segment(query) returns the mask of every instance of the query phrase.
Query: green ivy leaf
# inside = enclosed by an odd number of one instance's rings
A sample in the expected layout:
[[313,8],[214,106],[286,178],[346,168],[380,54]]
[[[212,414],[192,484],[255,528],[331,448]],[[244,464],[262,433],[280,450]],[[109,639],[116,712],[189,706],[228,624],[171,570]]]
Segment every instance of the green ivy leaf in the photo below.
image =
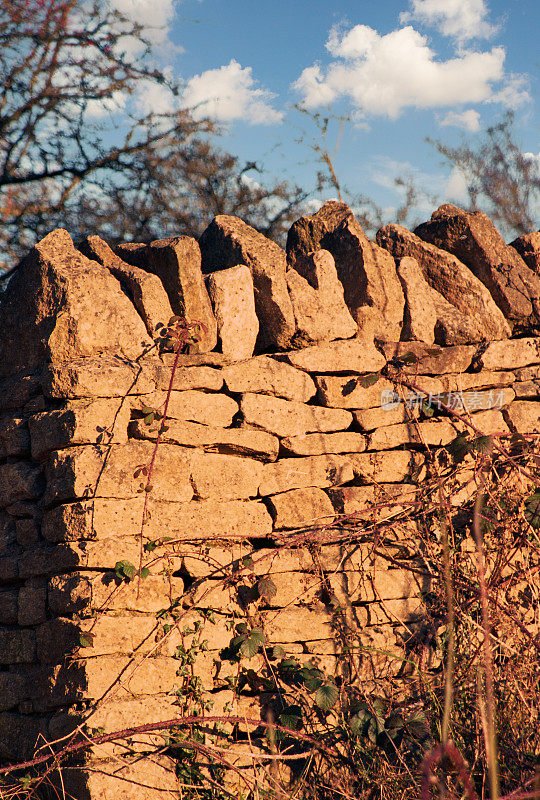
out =
[[268,602],[270,602],[274,596],[275,597],[277,593],[277,589],[275,584],[269,576],[264,576],[258,580],[257,585],[257,591],[260,597]]
[[144,546],[144,550],[147,552],[153,552],[157,547],[158,546],[156,541],[147,541]]
[[79,635],[79,645],[82,647],[91,647],[93,644],[95,638],[95,634],[88,632],[81,632]]
[[299,730],[303,727],[302,712],[301,708],[295,704],[287,707],[280,713],[278,721],[281,726],[294,730]]
[[283,647],[279,645],[274,645],[272,648],[272,658],[275,659],[283,659],[286,654],[286,653]]
[[469,434],[466,432],[462,432],[446,446],[446,450],[450,453],[455,464],[461,463],[470,449],[470,445]]
[[316,691],[323,684],[325,677],[324,673],[320,669],[313,667],[304,667],[300,670],[300,674],[303,680],[306,689],[310,692]]
[[333,682],[329,681],[327,683],[323,683],[317,690],[314,698],[316,705],[324,711],[329,711],[333,708],[337,701],[339,696],[339,692],[336,686]]
[[249,555],[247,555],[242,558],[241,562],[243,567],[245,568],[249,568],[253,567],[254,563],[253,558]]
[[150,573],[149,569],[146,567],[144,567],[141,569],[140,576],[143,580],[144,579],[148,577]]
[[491,450],[492,444],[492,436],[488,435],[489,436],[481,436],[473,440],[470,444],[470,449],[475,450],[481,454],[487,453]]

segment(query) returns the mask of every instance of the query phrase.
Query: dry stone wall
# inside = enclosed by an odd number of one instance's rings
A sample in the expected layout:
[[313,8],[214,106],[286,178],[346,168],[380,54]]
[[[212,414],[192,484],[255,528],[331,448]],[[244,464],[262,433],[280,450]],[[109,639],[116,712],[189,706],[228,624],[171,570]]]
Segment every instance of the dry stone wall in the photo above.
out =
[[[539,249],[536,233],[506,245],[486,217],[445,205],[414,233],[389,225],[370,243],[347,206],[329,202],[316,214],[297,221],[289,234],[286,252],[234,217],[217,217],[198,242],[188,237],[111,247],[94,235],[76,247],[65,230],[52,231],[22,262],[3,296],[0,317],[0,758],[9,763],[31,758],[44,743],[60,740],[81,726],[105,732],[170,719],[196,707],[209,709],[260,718],[264,708],[251,694],[233,691],[238,665],[222,657],[252,601],[268,642],[340,681],[358,681],[366,692],[383,680],[397,692],[408,642],[431,624],[422,597],[431,584],[408,513],[432,476],[433,453],[467,430],[499,437],[540,433]],[[64,775],[64,786],[76,799],[178,797],[173,760],[152,748],[160,737],[139,734],[129,753],[118,742],[97,746]],[[201,324],[201,336],[178,356],[155,343],[159,323],[167,324],[173,312]],[[476,493],[475,473],[467,468],[454,501],[465,504]],[[166,430],[151,415],[167,403]],[[256,593],[259,579],[270,577],[273,591]],[[255,671],[265,666],[261,651],[249,661]],[[140,492],[151,464],[152,491]],[[344,651],[356,653],[353,672]],[[339,638],[345,618],[349,641]]]

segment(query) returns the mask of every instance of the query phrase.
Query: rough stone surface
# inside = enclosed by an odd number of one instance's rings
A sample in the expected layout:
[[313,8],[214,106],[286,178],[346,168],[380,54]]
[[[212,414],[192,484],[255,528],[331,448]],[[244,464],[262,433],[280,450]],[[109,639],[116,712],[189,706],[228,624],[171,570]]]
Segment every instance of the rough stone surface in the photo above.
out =
[[212,499],[219,501],[250,498],[257,495],[262,468],[261,462],[254,459],[237,457],[232,455],[224,454],[202,453],[194,449],[189,456],[191,472],[191,481],[196,497],[203,500]]
[[77,400],[70,403],[63,409],[44,412],[31,417],[29,421],[33,458],[38,461],[42,460],[50,451],[74,445],[100,442],[107,443],[123,444],[127,442],[127,430],[130,418],[130,406],[116,399],[98,399],[96,400]]
[[[433,213],[430,221],[423,224],[415,229],[415,234],[426,241],[453,254],[465,264],[489,290],[494,300],[508,319],[518,321],[534,318],[538,319],[538,306],[540,295],[540,278],[529,269],[517,251],[506,244],[493,224],[482,211],[468,212],[446,203]],[[501,335],[494,334],[485,338],[502,338]]]
[[287,358],[292,365],[309,372],[324,373],[355,372],[359,374],[377,371],[386,365],[385,359],[375,347],[372,340],[352,339],[320,344],[287,353]]
[[201,269],[201,253],[196,240],[188,236],[180,236],[174,238],[157,240],[146,246],[135,250],[116,247],[115,251],[127,262],[145,269],[159,277],[167,294],[174,313],[185,317],[191,322],[199,322],[205,326],[205,330],[201,331],[201,337],[196,347],[198,352],[212,351],[217,341],[217,326]]
[[448,373],[457,373],[465,371],[469,368],[477,350],[474,346],[459,345],[445,348],[434,346],[428,346],[420,342],[382,342],[380,346],[384,353],[387,360],[398,358],[411,354],[418,360],[411,364],[398,364],[397,368],[399,372],[407,375],[420,373],[438,375]]
[[118,282],[107,269],[85,257],[76,250],[68,233],[61,228],[49,234],[30,251],[10,281],[2,299],[2,312],[0,316],[0,377],[8,376],[22,369],[29,371],[42,365],[48,356],[54,363],[63,363],[82,356],[89,356],[105,351],[122,353],[130,359],[139,356],[145,348],[153,346],[144,325],[132,304],[122,291]]
[[[211,391],[220,391],[223,387],[223,379],[221,371],[208,366],[203,365],[190,367],[178,366],[175,371],[172,387],[172,391],[183,391],[191,389],[203,389]],[[171,378],[171,366],[161,364],[148,364],[148,368],[152,370],[152,374],[155,380],[157,388],[168,390]]]
[[335,516],[332,504],[325,492],[318,488],[311,488],[298,489],[274,495],[269,498],[269,505],[274,521],[274,529],[294,529],[317,524],[322,525],[329,524]]
[[370,386],[365,387],[360,383],[355,375],[336,376],[330,375],[316,376],[317,392],[317,397],[321,405],[328,407],[354,409],[380,407],[388,393],[394,395],[394,383],[384,378],[380,378]]
[[490,343],[485,351],[481,356],[481,361],[484,368],[488,370],[512,369],[540,363],[540,338],[526,338],[517,340],[503,341],[495,341]]
[[410,482],[413,477],[421,479],[423,472],[422,468],[424,460],[421,454],[413,452],[397,451],[381,451],[357,454],[350,454],[348,457],[352,465],[355,477],[359,478],[366,483],[391,483]]
[[122,285],[131,299],[146,327],[148,333],[152,338],[156,333],[156,326],[160,323],[165,326],[173,315],[167,294],[160,279],[156,276],[144,270],[126,263],[111,249],[107,243],[98,236],[88,236],[78,248],[84,255],[106,267]]
[[268,394],[285,399],[306,402],[315,395],[316,389],[314,382],[306,373],[286,363],[267,356],[259,356],[240,363],[224,367],[221,373],[228,389],[234,393],[249,393]]
[[[190,421],[208,425],[226,427],[230,426],[239,408],[237,402],[225,394],[221,393],[206,392],[195,390],[171,391],[167,412],[167,416],[173,419]],[[140,409],[147,407],[158,409],[163,408],[166,397],[165,392],[158,392],[136,398],[132,401],[134,409]]]
[[530,401],[514,401],[504,413],[506,419],[511,427],[520,433],[540,433],[540,402]]
[[259,323],[255,310],[255,305],[253,281],[250,271],[245,264],[211,273],[207,278],[206,282],[217,323],[217,331],[223,355],[232,360],[239,360],[250,358],[253,354],[259,330]]
[[12,456],[22,456],[27,455],[30,451],[30,437],[27,420],[23,418],[19,414],[9,413],[0,414],[0,458],[4,458]]
[[357,452],[362,452],[366,446],[366,440],[362,434],[354,432],[339,432],[337,433],[314,433],[298,436],[286,437],[281,440],[281,446],[285,453],[293,455],[305,456]]
[[403,314],[404,298],[393,260],[382,250],[368,240],[352,212],[345,204],[329,201],[315,214],[301,218],[292,225],[287,238],[287,259],[291,266],[301,262],[310,252],[322,249],[329,251],[334,258],[338,277],[343,285],[345,301],[354,319],[362,326],[362,315],[365,307],[373,307],[379,312],[375,332],[380,335],[386,333],[392,338],[399,338]]
[[240,407],[245,422],[272,433],[288,436],[302,435],[311,432],[324,432],[346,430],[352,421],[352,416],[349,412],[339,409],[327,409],[289,400],[251,393],[242,394]]
[[476,325],[465,332],[476,337],[471,341],[479,341],[483,338],[500,339],[510,334],[510,329],[503,315],[494,301],[480,276],[476,277],[466,265],[465,259],[459,260],[461,254],[455,253],[458,258],[444,251],[450,249],[437,242],[426,238],[417,228],[413,234],[402,226],[391,224],[383,227],[377,234],[377,242],[389,251],[397,259],[409,256],[417,260],[426,281],[453,306],[469,318],[469,325]]
[[122,397],[128,394],[144,394],[155,390],[155,384],[151,374],[144,370],[139,364],[111,354],[104,354],[96,356],[78,359],[65,363],[48,365],[44,372],[44,392],[49,397],[66,399],[102,397]]
[[[161,441],[165,443],[172,443],[188,447],[199,447],[209,452],[225,452],[257,458],[266,461],[275,461],[278,455],[279,447],[279,439],[274,435],[261,431],[242,428],[221,428],[192,422],[170,419],[167,423],[167,431],[161,435]],[[157,431],[148,427],[143,420],[136,420],[131,423],[129,430],[130,436],[137,439],[149,439],[155,441],[157,437]]]
[[6,507],[19,501],[36,500],[40,498],[44,489],[43,473],[37,466],[22,462],[7,463],[0,464],[0,507]]
[[430,344],[435,341],[435,325],[437,321],[437,311],[431,295],[431,288],[424,278],[422,271],[416,259],[409,257],[403,257],[397,261],[397,272],[403,288],[405,297],[405,303],[403,325],[401,336],[402,340],[419,340]]
[[264,348],[272,348],[285,349],[293,338],[295,331],[294,314],[285,279],[286,265],[286,255],[279,246],[256,231],[238,218],[219,214],[212,222],[199,239],[202,256],[202,265],[204,273],[210,273],[243,264],[247,265],[251,273],[255,292],[255,306],[260,328],[260,345]]
[[[46,504],[94,496],[124,498],[136,496],[147,481],[144,476],[133,476],[136,469],[149,463],[153,450],[152,443],[139,441],[120,445],[113,445],[107,453],[103,447],[90,445],[74,447],[52,453],[46,467],[47,489],[44,500]],[[152,497],[172,501],[186,501],[192,499],[193,491],[190,481],[190,461],[185,449],[171,445],[164,445],[158,449],[152,474]]]
[[396,394],[391,403],[383,406],[353,411],[353,415],[356,422],[363,431],[370,431],[377,428],[407,422],[419,416],[418,404],[410,403],[410,407]]
[[520,236],[511,242],[510,246],[514,247],[528,267],[536,274],[540,274],[540,231],[530,233]]
[[[352,514],[361,517],[379,521],[386,519],[397,511],[401,510],[409,503],[414,502],[416,489],[398,484],[389,483],[367,486],[347,486],[330,489],[329,492],[337,512],[347,516]],[[344,567],[349,566],[345,561]],[[364,566],[363,562],[360,566]]]
[[284,458],[275,463],[263,465],[259,490],[260,496],[267,496],[294,489],[310,487],[324,488],[348,482],[353,479],[353,469],[351,465],[351,457],[347,455],[324,455],[302,458]]
[[293,308],[296,324],[295,345],[303,345],[323,341],[331,341],[337,339],[347,339],[355,335],[358,328],[345,303],[343,295],[343,286],[338,279],[334,259],[328,251],[318,250],[296,261],[294,267],[285,274]]

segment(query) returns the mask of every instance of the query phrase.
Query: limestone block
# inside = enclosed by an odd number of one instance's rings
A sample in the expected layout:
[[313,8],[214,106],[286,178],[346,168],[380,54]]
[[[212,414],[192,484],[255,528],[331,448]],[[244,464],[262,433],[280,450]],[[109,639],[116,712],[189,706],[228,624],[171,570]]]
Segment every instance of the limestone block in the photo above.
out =
[[369,437],[369,450],[386,450],[406,444],[423,444],[433,446],[445,445],[457,437],[456,427],[447,419],[437,419],[419,423],[413,422],[394,425],[378,428]]
[[127,431],[131,410],[129,404],[115,399],[76,400],[69,403],[62,409],[43,412],[30,418],[29,423],[32,446],[32,458],[37,461],[43,460],[49,452],[75,445],[100,442],[104,444],[125,444],[127,440]]
[[[167,413],[168,418],[186,420],[214,426],[227,427],[232,424],[233,418],[238,411],[238,404],[231,398],[224,394],[194,390],[171,391]],[[156,392],[150,395],[144,395],[133,399],[132,404],[135,409],[140,409],[144,407],[163,409],[166,392]]]
[[217,332],[223,354],[231,360],[239,360],[250,358],[254,351],[259,329],[259,323],[255,310],[255,303],[253,281],[249,268],[243,264],[238,266],[220,270],[209,275],[206,282],[217,323]]
[[26,688],[26,681],[22,674],[2,672],[0,674],[0,711],[8,710],[17,706],[22,701],[28,698],[28,694]]
[[223,368],[222,374],[228,390],[235,393],[247,393],[268,394],[285,399],[306,402],[314,396],[316,388],[310,376],[286,363],[263,355]]
[[339,409],[329,409],[304,404],[297,401],[287,400],[259,394],[247,393],[242,395],[240,407],[245,423],[256,426],[271,433],[283,436],[294,436],[316,431],[321,432],[335,431],[347,429],[351,424],[352,416],[349,412]]
[[387,342],[379,343],[387,360],[400,357],[410,353],[416,357],[415,364],[399,365],[399,372],[405,375],[416,375],[420,372],[424,374],[438,375],[448,373],[458,373],[463,372],[469,368],[477,349],[474,345],[458,345],[444,348],[425,344],[421,342]]
[[377,242],[392,253],[395,258],[411,257],[417,260],[428,284],[464,315],[474,321],[476,328],[475,342],[483,338],[492,339],[501,339],[510,334],[510,328],[483,278],[474,270],[461,252],[451,251],[453,255],[446,251],[451,250],[439,241],[435,241],[424,235],[424,226],[419,227],[412,233],[402,226],[393,224],[384,226],[377,234]]
[[293,268],[286,273],[287,284],[293,307],[296,325],[295,343],[302,344],[339,339],[347,339],[355,335],[358,328],[344,301],[343,286],[338,278],[334,260],[331,254],[324,249],[308,254],[297,260]]
[[329,373],[350,372],[359,374],[377,371],[385,366],[386,361],[384,357],[375,347],[372,339],[355,339],[330,342],[287,353],[287,358],[292,365],[309,372],[322,373]]
[[505,416],[511,426],[521,434],[540,433],[540,402],[530,401],[513,401],[505,413]]
[[416,495],[416,489],[407,485],[403,486],[399,484],[385,483],[367,486],[347,486],[330,489],[329,493],[336,509],[339,513],[347,516],[352,515],[376,521],[382,521],[405,507],[414,503]]
[[[172,387],[173,391],[181,391],[193,389],[203,389],[213,391],[220,391],[223,386],[223,378],[220,370],[207,366],[199,366],[183,367],[181,366],[176,368]],[[156,383],[158,389],[168,390],[170,383],[172,372],[172,365],[160,365],[155,365],[154,372],[154,376]]]
[[0,509],[19,501],[36,500],[40,498],[45,487],[42,470],[38,466],[23,462],[0,463]]
[[[263,538],[272,532],[272,518],[261,502],[236,500],[225,502],[211,500],[182,503],[156,501],[151,497],[148,504],[151,515],[144,528],[145,537],[152,540],[165,536],[188,541],[193,540],[208,539],[210,531],[213,539]],[[72,541],[78,539],[98,539],[101,544],[103,539],[118,536],[118,531],[122,531],[122,537],[136,537],[140,534],[143,498],[138,497],[125,500],[115,500],[99,499],[60,506],[46,513],[43,520],[43,534],[48,541]],[[125,546],[125,538],[117,541],[117,547]]]
[[30,251],[8,285],[3,297],[0,324],[0,377],[12,374],[21,368],[27,371],[41,367],[48,356],[53,363],[64,363],[76,358],[108,351],[135,358],[152,345],[142,321],[116,280],[107,269],[85,257],[76,250],[66,230],[58,229],[49,234]]
[[31,663],[35,661],[36,653],[36,633],[32,630],[16,629],[4,627],[0,627],[0,663],[6,665],[20,663]]
[[537,274],[540,274],[540,231],[536,231],[521,236],[512,241],[509,245],[516,249],[523,260],[530,270]]
[[[10,589],[2,589],[0,592],[0,625],[16,625],[18,618],[18,590]],[[1,685],[1,678],[0,680],[0,687]]]
[[375,408],[370,408],[363,410],[356,410],[352,412],[355,420],[362,430],[367,431],[371,431],[377,428],[409,421],[418,418],[419,414],[418,404],[403,402],[397,393],[389,404],[384,403],[381,407]]
[[27,375],[16,374],[18,375],[9,375],[5,378],[0,376],[0,410],[15,409],[20,410],[34,395],[38,395],[41,391],[41,381],[40,376],[31,374]]
[[517,382],[512,385],[515,393],[516,398],[520,399],[531,398],[537,398],[540,394],[540,383],[537,381],[532,380],[528,381]]
[[[120,654],[129,654],[135,651],[139,653],[149,652],[155,649],[157,628],[156,619],[151,616],[111,616],[101,615],[95,618],[84,619],[77,621],[66,618],[56,618],[43,623],[36,629],[37,654],[39,662],[43,664],[52,664],[61,663],[65,656],[76,651],[83,657]],[[92,635],[81,643],[81,637],[85,634]],[[91,638],[93,643],[89,644]]]
[[417,260],[406,256],[397,261],[397,272],[403,288],[405,297],[405,303],[403,325],[401,337],[404,340],[419,340],[430,344],[434,342],[434,332],[437,319],[437,312],[431,296],[431,290],[424,277]]
[[[279,440],[276,436],[262,431],[239,428],[221,428],[188,421],[169,419],[167,423],[167,430],[161,437],[161,442],[177,444],[186,447],[196,447],[201,448],[208,452],[214,451],[231,453],[260,459],[264,461],[275,461],[278,455],[279,447]],[[149,439],[153,441],[157,438],[157,432],[146,425],[143,420],[135,420],[129,426],[130,437],[138,439]]]
[[292,267],[310,252],[323,248],[331,253],[334,258],[338,277],[343,284],[345,301],[354,319],[360,319],[364,307],[375,307],[380,313],[380,323],[385,325],[383,331],[380,327],[376,332],[380,335],[386,334],[399,338],[403,316],[404,298],[393,259],[386,253],[368,240],[352,212],[345,204],[329,201],[315,214],[301,218],[292,225],[287,238],[287,261]]
[[518,381],[534,380],[540,377],[540,364],[535,366],[531,366],[514,370],[515,378]]
[[191,482],[197,498],[202,500],[213,499],[220,501],[227,500],[244,499],[256,496],[263,466],[259,460],[238,457],[231,455],[207,453],[194,450],[190,456],[191,474]]
[[68,363],[46,365],[44,372],[44,392],[49,397],[65,399],[88,397],[123,397],[128,394],[144,394],[154,391],[155,385],[153,374],[144,369],[140,364],[126,360],[114,355],[104,353],[100,355],[72,360]]
[[341,456],[333,455],[327,455],[299,458],[284,458],[275,463],[263,465],[259,494],[264,497],[293,489],[312,487],[324,488],[348,482],[353,479],[353,470],[351,464],[352,458],[357,457],[350,454]]
[[379,563],[377,568],[372,568],[365,571],[360,570],[356,571],[346,570],[340,573],[336,573],[328,577],[329,584],[339,598],[342,593],[352,602],[372,603],[378,601],[396,600],[408,598],[412,598],[419,590],[414,575],[411,571],[398,569],[384,569],[383,564]]
[[396,451],[382,451],[357,454],[349,454],[348,458],[353,468],[355,476],[369,483],[391,483],[410,482],[415,475],[419,481],[422,477],[424,460],[422,455],[414,452]]
[[320,403],[326,407],[356,409],[380,407],[385,404],[386,396],[393,396],[395,391],[393,382],[381,377],[371,386],[363,387],[354,374],[336,376],[332,375],[316,376],[315,381],[317,385],[317,397]]
[[503,341],[494,341],[489,344],[485,352],[482,354],[481,359],[484,368],[488,370],[509,369],[515,370],[517,368],[540,363],[540,337]]
[[[155,613],[170,604],[170,597],[179,598],[185,590],[182,578],[156,574],[150,574],[139,582],[137,578],[128,582],[119,580],[113,572],[92,575],[74,574],[53,576],[48,582],[48,597],[49,609],[54,615],[63,616],[70,614],[89,614],[91,610],[100,609],[111,611],[129,611]],[[107,559],[103,559],[102,566],[107,563]]]
[[28,455],[30,451],[30,436],[27,421],[18,413],[9,412],[0,415],[0,458],[2,459],[7,457]]
[[[47,484],[45,499],[46,505],[56,502],[94,496],[101,497],[129,498],[138,495],[141,485],[145,486],[146,480],[144,476],[133,477],[137,468],[149,464],[154,449],[150,442],[131,441],[123,445],[113,445],[108,451],[99,446],[90,445],[73,447],[62,451],[53,451],[46,466]],[[180,502],[190,500],[193,495],[190,479],[189,458],[183,448],[164,444],[157,451],[152,474],[152,498]]]
[[263,628],[267,636],[268,641],[275,643],[303,642],[330,639],[333,634],[333,624],[332,615],[324,609],[314,610],[296,607],[277,611],[266,611],[261,613]]
[[152,338],[156,333],[156,326],[160,323],[165,326],[173,315],[167,294],[160,279],[156,276],[144,270],[126,263],[111,249],[107,243],[98,236],[93,235],[86,238],[78,248],[87,257],[98,262],[108,269],[120,283],[132,301],[146,327],[148,333]]
[[189,321],[202,323],[206,330],[202,330],[202,337],[197,346],[197,352],[205,352],[213,350],[217,341],[217,327],[211,304],[201,271],[201,254],[196,240],[188,236],[180,236],[174,238],[157,240],[137,251],[121,250],[117,248],[116,252],[124,259],[157,275],[160,279],[169,298],[170,304],[174,313],[186,317]]
[[361,434],[353,432],[339,432],[335,433],[315,433],[298,436],[288,437],[281,440],[281,445],[284,451],[288,454],[303,456],[309,456],[355,452],[362,452],[366,447],[365,437]]
[[30,579],[19,589],[18,606],[18,625],[23,626],[32,625],[36,625],[45,621],[46,617],[47,591],[47,587],[45,581],[41,579]]
[[426,608],[417,597],[406,597],[408,598],[383,600],[380,602],[367,603],[364,608],[367,615],[367,624],[372,626],[398,622],[405,625],[414,623],[426,618]]
[[300,528],[312,525],[325,525],[331,523],[335,516],[332,504],[327,494],[319,488],[310,488],[298,489],[278,494],[269,497],[269,505],[274,521],[274,530]]
[[449,302],[439,293],[430,287],[430,298],[435,308],[437,317],[435,326],[434,335],[436,344],[444,346],[461,345],[480,341],[486,338],[482,333],[475,318],[461,311]]
[[45,741],[48,733],[46,720],[33,718],[26,714],[4,712],[0,714],[0,758],[14,764],[33,758],[41,743]]
[[[496,303],[507,318],[513,320],[521,320],[538,316],[538,299],[540,295],[540,278],[530,270],[515,249],[506,244],[489,218],[482,211],[468,212],[446,203],[433,213],[430,221],[423,224],[415,229],[415,234],[427,242],[451,253],[461,260],[488,289]],[[502,335],[494,334],[487,339],[502,339]]]
[[427,391],[436,394],[439,392],[464,392],[468,390],[475,389],[491,388],[496,389],[501,387],[513,385],[516,378],[513,372],[505,371],[490,371],[482,368],[481,372],[472,373],[450,374],[445,374],[436,379],[425,376],[418,376],[414,381],[423,387],[425,383]]
[[202,256],[202,265],[204,273],[211,273],[240,265],[246,265],[251,272],[255,293],[255,307],[260,329],[260,345],[266,349],[285,349],[295,334],[295,323],[292,305],[287,289],[285,276],[286,268],[286,256],[284,251],[276,244],[236,217],[223,215],[217,215],[199,239]]
[[132,699],[137,696],[165,694],[169,693],[178,682],[178,662],[173,659],[160,657],[130,660],[119,656],[102,656],[97,659],[86,659],[81,662],[85,675],[85,686],[82,692],[84,698],[98,700],[115,682],[118,676],[122,676],[115,688],[114,695],[116,701]]
[[64,772],[62,787],[68,796],[80,798],[100,798],[100,800],[133,800],[133,786],[137,786],[137,800],[154,800],[156,795],[165,800],[171,800],[178,796],[179,786],[176,776],[174,760],[162,755],[154,754],[143,759],[134,756],[130,758],[125,755],[124,748],[111,746],[114,759],[110,761],[110,751],[104,763],[91,763],[89,769],[73,768]]

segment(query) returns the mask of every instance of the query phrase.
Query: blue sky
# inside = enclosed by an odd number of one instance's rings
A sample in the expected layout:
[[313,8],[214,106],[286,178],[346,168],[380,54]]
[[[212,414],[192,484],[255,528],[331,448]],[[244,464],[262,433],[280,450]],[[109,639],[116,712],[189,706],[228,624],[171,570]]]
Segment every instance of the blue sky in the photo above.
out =
[[[324,2],[320,0],[273,0],[272,4],[246,0],[111,0],[112,4],[145,23],[163,25],[161,32],[153,32],[161,65],[185,84],[183,102],[195,108],[195,113],[212,116],[225,127],[221,144],[245,161],[254,161],[269,174],[308,186],[314,183],[318,165],[309,145],[313,140],[322,143],[312,122],[293,108],[299,102],[313,112],[348,116],[334,161],[339,179],[350,191],[365,193],[390,212],[400,201],[393,178],[409,175],[441,201],[464,199],[464,182],[425,140],[426,135],[457,146],[464,134],[473,143],[489,125],[500,121],[508,107],[515,111],[517,137],[524,150],[540,158],[539,124],[537,112],[540,77],[539,8],[537,0],[379,0]],[[166,108],[174,101],[163,92],[149,90],[139,101],[148,109]],[[326,144],[333,151],[339,129],[331,126]]]

